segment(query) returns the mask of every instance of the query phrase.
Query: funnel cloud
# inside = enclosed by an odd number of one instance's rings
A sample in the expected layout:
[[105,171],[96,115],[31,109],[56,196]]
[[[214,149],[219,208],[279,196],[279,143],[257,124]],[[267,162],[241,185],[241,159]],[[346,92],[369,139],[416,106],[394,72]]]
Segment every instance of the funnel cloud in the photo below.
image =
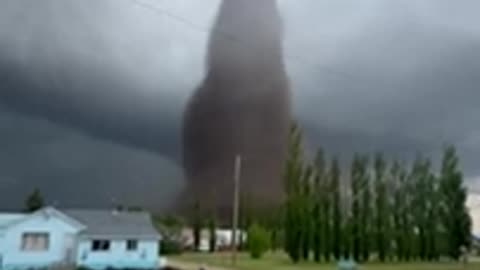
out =
[[196,199],[223,213],[230,209],[233,191],[232,182],[235,156],[240,155],[242,159],[241,176],[241,189],[244,195],[249,197],[249,201],[272,203],[279,199],[281,194],[281,175],[290,118],[290,97],[289,86],[282,56],[282,24],[275,0],[248,0],[244,1],[224,0],[221,5],[217,19],[212,31],[208,51],[207,68],[208,72],[202,84],[192,96],[185,113],[183,135],[183,152],[185,172],[191,195],[198,194]]

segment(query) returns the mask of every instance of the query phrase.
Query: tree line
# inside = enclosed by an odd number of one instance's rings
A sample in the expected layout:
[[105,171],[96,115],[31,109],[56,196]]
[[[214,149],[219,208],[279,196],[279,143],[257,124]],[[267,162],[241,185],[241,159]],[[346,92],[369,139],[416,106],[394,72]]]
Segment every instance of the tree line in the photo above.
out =
[[286,200],[283,209],[284,248],[292,261],[311,260],[318,262],[326,262],[343,259],[353,259],[358,262],[365,262],[370,260],[387,261],[410,261],[415,260],[432,261],[444,258],[459,259],[463,249],[469,249],[471,236],[471,219],[466,205],[467,191],[464,185],[458,157],[454,145],[445,148],[439,171],[434,171],[431,160],[420,155],[410,164],[394,160],[388,160],[380,153],[370,156],[355,153],[348,170],[343,170],[337,157],[328,157],[320,148],[314,161],[306,159],[303,152],[301,129],[295,125],[291,128],[284,178]]

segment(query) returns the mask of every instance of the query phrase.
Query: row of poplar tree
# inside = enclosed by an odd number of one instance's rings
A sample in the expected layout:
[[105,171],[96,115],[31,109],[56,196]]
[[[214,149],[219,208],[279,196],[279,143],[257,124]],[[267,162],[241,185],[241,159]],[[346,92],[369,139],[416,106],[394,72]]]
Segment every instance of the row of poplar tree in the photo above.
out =
[[402,163],[397,161],[387,162],[381,154],[377,154],[372,158],[365,155],[355,155],[349,169],[342,170],[338,159],[334,157],[329,161],[320,149],[314,162],[306,161],[302,148],[302,135],[299,127],[295,126],[290,131],[289,154],[285,168],[284,183],[287,197],[283,210],[283,242],[285,250],[294,262],[312,259],[317,262],[345,259],[353,259],[358,262],[373,260],[386,261],[435,260],[446,258],[459,259],[463,251],[469,248],[471,236],[471,221],[466,204],[467,193],[459,166],[459,161],[454,146],[446,147],[439,172],[435,172],[429,159],[418,156],[416,160],[410,164]]

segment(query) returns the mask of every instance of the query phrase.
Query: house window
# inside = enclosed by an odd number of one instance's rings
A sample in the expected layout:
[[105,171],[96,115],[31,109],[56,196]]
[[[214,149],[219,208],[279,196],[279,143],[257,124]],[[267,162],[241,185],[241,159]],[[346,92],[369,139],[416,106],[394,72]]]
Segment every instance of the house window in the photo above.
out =
[[127,251],[136,251],[138,248],[138,241],[136,240],[127,240],[127,242],[126,247]]
[[108,251],[110,248],[110,241],[108,240],[93,240],[92,243],[92,251]]
[[47,233],[25,233],[23,234],[22,235],[22,242],[21,247],[22,251],[47,251],[49,248],[49,234]]

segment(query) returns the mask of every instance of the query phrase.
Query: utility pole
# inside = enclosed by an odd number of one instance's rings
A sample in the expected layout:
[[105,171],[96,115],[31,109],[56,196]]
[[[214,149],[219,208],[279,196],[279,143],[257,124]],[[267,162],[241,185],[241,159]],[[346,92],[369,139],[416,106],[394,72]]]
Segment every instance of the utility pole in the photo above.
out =
[[242,160],[240,155],[235,156],[234,171],[234,185],[233,208],[233,217],[232,224],[233,222],[232,239],[232,264],[236,266],[237,254],[237,230],[238,226],[239,206],[239,187],[241,175]]

